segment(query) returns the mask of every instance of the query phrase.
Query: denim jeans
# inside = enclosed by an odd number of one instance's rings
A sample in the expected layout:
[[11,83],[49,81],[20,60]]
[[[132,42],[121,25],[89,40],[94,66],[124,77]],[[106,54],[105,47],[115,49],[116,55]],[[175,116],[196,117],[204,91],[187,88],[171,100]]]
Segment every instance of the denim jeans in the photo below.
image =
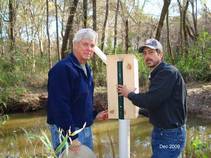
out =
[[[77,138],[80,143],[85,145],[89,147],[89,148],[93,150],[92,132],[92,131],[91,127],[87,127],[85,128],[78,134],[78,138]],[[50,130],[51,134],[51,139],[54,150],[57,150],[55,149],[59,146],[60,142],[59,134],[58,129],[56,125],[49,125]],[[78,129],[80,128],[76,128],[76,130]]]
[[[91,127],[87,127],[85,128],[78,134],[78,138],[77,138],[81,144],[85,145],[91,149],[92,150],[93,150],[93,146],[92,133],[92,128]],[[76,129],[77,131],[77,128]]]
[[181,127],[172,129],[168,129],[154,128],[152,134],[152,138],[151,142],[152,146],[152,151],[153,153],[152,158],[179,158],[185,146],[186,140],[186,127],[184,126]]

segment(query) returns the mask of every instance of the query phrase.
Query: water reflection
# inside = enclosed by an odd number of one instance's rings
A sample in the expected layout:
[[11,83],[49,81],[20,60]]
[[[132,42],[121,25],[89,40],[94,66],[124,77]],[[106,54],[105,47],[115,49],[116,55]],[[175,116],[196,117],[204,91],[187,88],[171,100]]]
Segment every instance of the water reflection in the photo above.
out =
[[[14,114],[10,116],[10,119],[4,126],[0,127],[0,157],[28,157],[34,155],[39,155],[45,153],[45,149],[44,148],[39,140],[31,141],[27,139],[27,133],[24,132],[25,130],[30,133],[37,134],[41,134],[41,130],[43,130],[49,134],[46,123],[46,118],[44,113],[31,113],[27,114]],[[93,127],[95,151],[98,158],[118,158],[118,120],[110,120],[106,121],[96,122]],[[147,118],[139,118],[131,121],[131,132],[130,130],[131,138],[131,158],[138,158],[143,157],[148,158],[151,154],[150,141],[150,137],[152,126],[148,122]],[[197,119],[193,119],[193,117],[189,117],[189,119],[187,127],[188,131],[187,140],[187,144],[190,144],[192,140],[198,137],[204,142],[209,143],[208,150],[211,150],[211,123],[205,121],[201,121]],[[190,149],[186,149],[184,153],[184,157],[188,157],[187,154]]]

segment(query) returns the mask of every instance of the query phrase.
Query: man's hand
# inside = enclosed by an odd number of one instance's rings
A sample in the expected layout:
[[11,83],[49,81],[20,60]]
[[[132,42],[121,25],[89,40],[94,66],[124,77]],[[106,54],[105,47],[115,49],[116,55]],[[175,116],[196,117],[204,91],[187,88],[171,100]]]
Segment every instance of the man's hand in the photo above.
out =
[[79,152],[81,143],[76,139],[74,140],[73,140],[69,148],[69,150],[71,150],[73,152],[78,153]]
[[119,94],[119,96],[123,96],[127,98],[129,93],[132,92],[133,92],[137,89],[135,88],[131,90],[128,89],[127,86],[123,85],[118,85],[117,90]]
[[106,110],[104,111],[102,111],[97,114],[96,119],[99,120],[107,120],[108,118],[108,111]]

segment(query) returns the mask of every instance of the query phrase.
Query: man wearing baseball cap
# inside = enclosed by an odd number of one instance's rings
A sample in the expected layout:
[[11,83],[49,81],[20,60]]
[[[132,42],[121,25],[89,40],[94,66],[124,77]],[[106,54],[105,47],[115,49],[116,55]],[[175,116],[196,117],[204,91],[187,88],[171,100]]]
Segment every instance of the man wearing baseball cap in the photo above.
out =
[[183,150],[185,146],[186,138],[186,129],[185,125],[186,121],[186,97],[187,93],[185,83],[182,76],[178,70],[173,66],[164,62],[163,57],[163,48],[161,44],[158,40],[151,38],[153,39],[147,39],[144,45],[139,48],[139,52],[143,54],[145,64],[151,71],[149,80],[150,80],[149,90],[145,93],[136,93],[132,90],[130,90],[124,85],[118,85],[118,91],[120,95],[122,95],[132,101],[133,104],[148,111],[148,114],[150,122],[153,126],[152,137],[151,141],[152,151],[152,158],[176,158],[180,157]]

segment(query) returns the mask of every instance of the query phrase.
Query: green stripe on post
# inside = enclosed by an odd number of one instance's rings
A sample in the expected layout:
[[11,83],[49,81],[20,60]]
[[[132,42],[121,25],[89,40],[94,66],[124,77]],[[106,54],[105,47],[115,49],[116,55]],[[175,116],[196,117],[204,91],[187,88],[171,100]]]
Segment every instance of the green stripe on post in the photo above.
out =
[[[123,84],[123,61],[118,61],[117,64],[117,70],[118,84],[124,85]],[[124,100],[123,96],[118,96],[118,105],[119,115],[119,119],[124,119]]]

